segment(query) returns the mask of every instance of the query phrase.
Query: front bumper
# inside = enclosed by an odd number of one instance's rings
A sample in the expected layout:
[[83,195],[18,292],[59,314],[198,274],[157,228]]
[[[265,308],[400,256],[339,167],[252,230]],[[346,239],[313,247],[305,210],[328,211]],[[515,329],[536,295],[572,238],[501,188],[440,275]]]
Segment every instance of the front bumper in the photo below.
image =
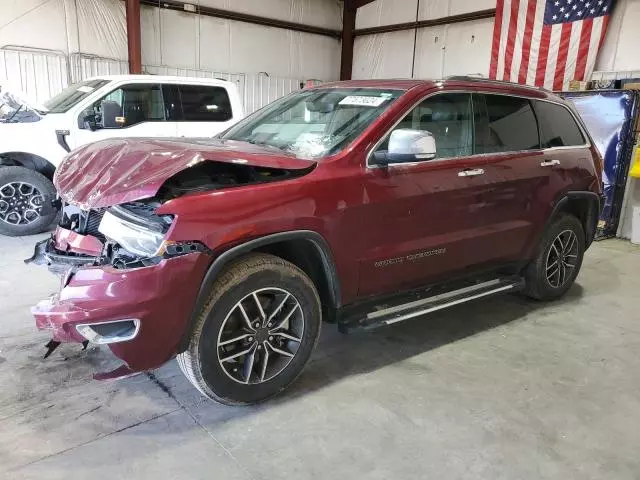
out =
[[[86,339],[75,330],[78,324],[95,324],[126,319],[138,319],[140,323],[138,332],[133,340],[108,344],[111,351],[128,365],[123,371],[129,373],[156,368],[174,356],[185,329],[204,275],[209,263],[209,255],[202,253],[192,253],[181,256],[162,260],[157,265],[131,269],[116,269],[110,266],[71,267],[63,280],[59,293],[37,304],[32,310],[38,329],[51,331],[56,342],[82,342]],[[48,248],[38,243],[37,249]]]

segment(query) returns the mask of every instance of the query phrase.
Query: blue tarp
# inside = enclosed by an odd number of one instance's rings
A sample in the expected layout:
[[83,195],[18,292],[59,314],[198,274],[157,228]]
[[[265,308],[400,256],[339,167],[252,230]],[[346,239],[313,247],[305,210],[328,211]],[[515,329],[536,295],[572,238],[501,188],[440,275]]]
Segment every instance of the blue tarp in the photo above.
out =
[[638,92],[631,90],[615,90],[601,91],[595,90],[584,92],[565,92],[561,96],[573,102],[586,125],[593,140],[604,159],[603,186],[605,201],[600,217],[601,225],[600,234],[606,236],[615,235],[622,205],[626,181],[633,149],[635,123],[638,104]]

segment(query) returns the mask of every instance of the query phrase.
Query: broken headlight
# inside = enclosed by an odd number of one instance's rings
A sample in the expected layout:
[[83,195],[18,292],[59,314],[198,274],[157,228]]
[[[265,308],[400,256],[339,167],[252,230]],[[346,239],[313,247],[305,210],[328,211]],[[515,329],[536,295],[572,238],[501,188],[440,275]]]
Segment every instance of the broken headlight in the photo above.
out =
[[113,207],[105,213],[98,228],[98,230],[106,237],[119,245],[130,253],[144,257],[152,257],[160,254],[163,241],[165,235],[162,228],[155,224],[151,223],[146,225],[133,221],[131,215],[127,215],[126,211],[117,207]]

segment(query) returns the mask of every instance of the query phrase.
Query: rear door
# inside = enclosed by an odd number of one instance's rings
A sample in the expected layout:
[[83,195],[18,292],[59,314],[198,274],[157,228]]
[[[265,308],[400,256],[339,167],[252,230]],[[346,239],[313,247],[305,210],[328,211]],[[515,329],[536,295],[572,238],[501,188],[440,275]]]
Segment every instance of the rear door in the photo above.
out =
[[545,155],[540,146],[537,122],[533,107],[529,99],[515,96],[492,94],[474,93],[475,126],[475,148],[477,153],[484,155],[487,160],[486,177],[488,189],[486,198],[485,221],[494,251],[494,259],[498,264],[520,260],[538,221],[538,213],[547,199],[554,171],[541,167]]
[[593,163],[592,156],[587,139],[578,125],[574,116],[567,106],[549,101],[535,100],[533,104],[539,122],[541,142],[543,157],[537,166],[540,170],[545,172],[544,177],[548,180],[538,193],[539,197],[540,209],[536,211],[534,219],[538,232],[542,231],[555,202],[569,190],[589,190],[594,177],[592,167]]
[[182,109],[182,118],[178,124],[178,133],[179,137],[201,138],[214,136],[231,126],[237,119],[239,112],[235,112],[230,93],[224,86],[182,84],[178,86]]
[[[393,129],[408,128],[429,131],[436,140],[437,157],[433,159],[377,167],[372,154],[363,180],[366,197],[363,207],[362,254],[360,265],[359,295],[389,294],[402,288],[416,287],[475,268],[490,259],[494,251],[485,224],[486,160],[484,156],[473,155],[473,129],[471,95],[466,93],[448,93],[444,92],[428,97],[407,114]],[[384,152],[388,145],[389,131],[375,150]]]
[[[76,148],[82,145],[109,138],[126,137],[175,137],[177,133],[177,124],[170,118],[165,106],[162,85],[153,83],[132,83],[119,86],[98,100],[90,107],[80,114],[79,122],[81,127],[70,136],[69,143],[71,148]],[[81,122],[87,115],[91,115],[96,119],[93,126]]]

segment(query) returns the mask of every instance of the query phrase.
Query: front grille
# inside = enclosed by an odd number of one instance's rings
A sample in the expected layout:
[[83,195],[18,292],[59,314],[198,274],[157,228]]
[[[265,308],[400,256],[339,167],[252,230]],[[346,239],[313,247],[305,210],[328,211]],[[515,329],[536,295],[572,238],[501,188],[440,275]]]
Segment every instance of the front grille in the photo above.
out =
[[105,238],[103,234],[98,231],[99,226],[106,209],[97,209],[95,210],[90,210],[88,214],[86,218],[86,222],[82,233],[86,235],[91,235],[96,237],[104,242]]

